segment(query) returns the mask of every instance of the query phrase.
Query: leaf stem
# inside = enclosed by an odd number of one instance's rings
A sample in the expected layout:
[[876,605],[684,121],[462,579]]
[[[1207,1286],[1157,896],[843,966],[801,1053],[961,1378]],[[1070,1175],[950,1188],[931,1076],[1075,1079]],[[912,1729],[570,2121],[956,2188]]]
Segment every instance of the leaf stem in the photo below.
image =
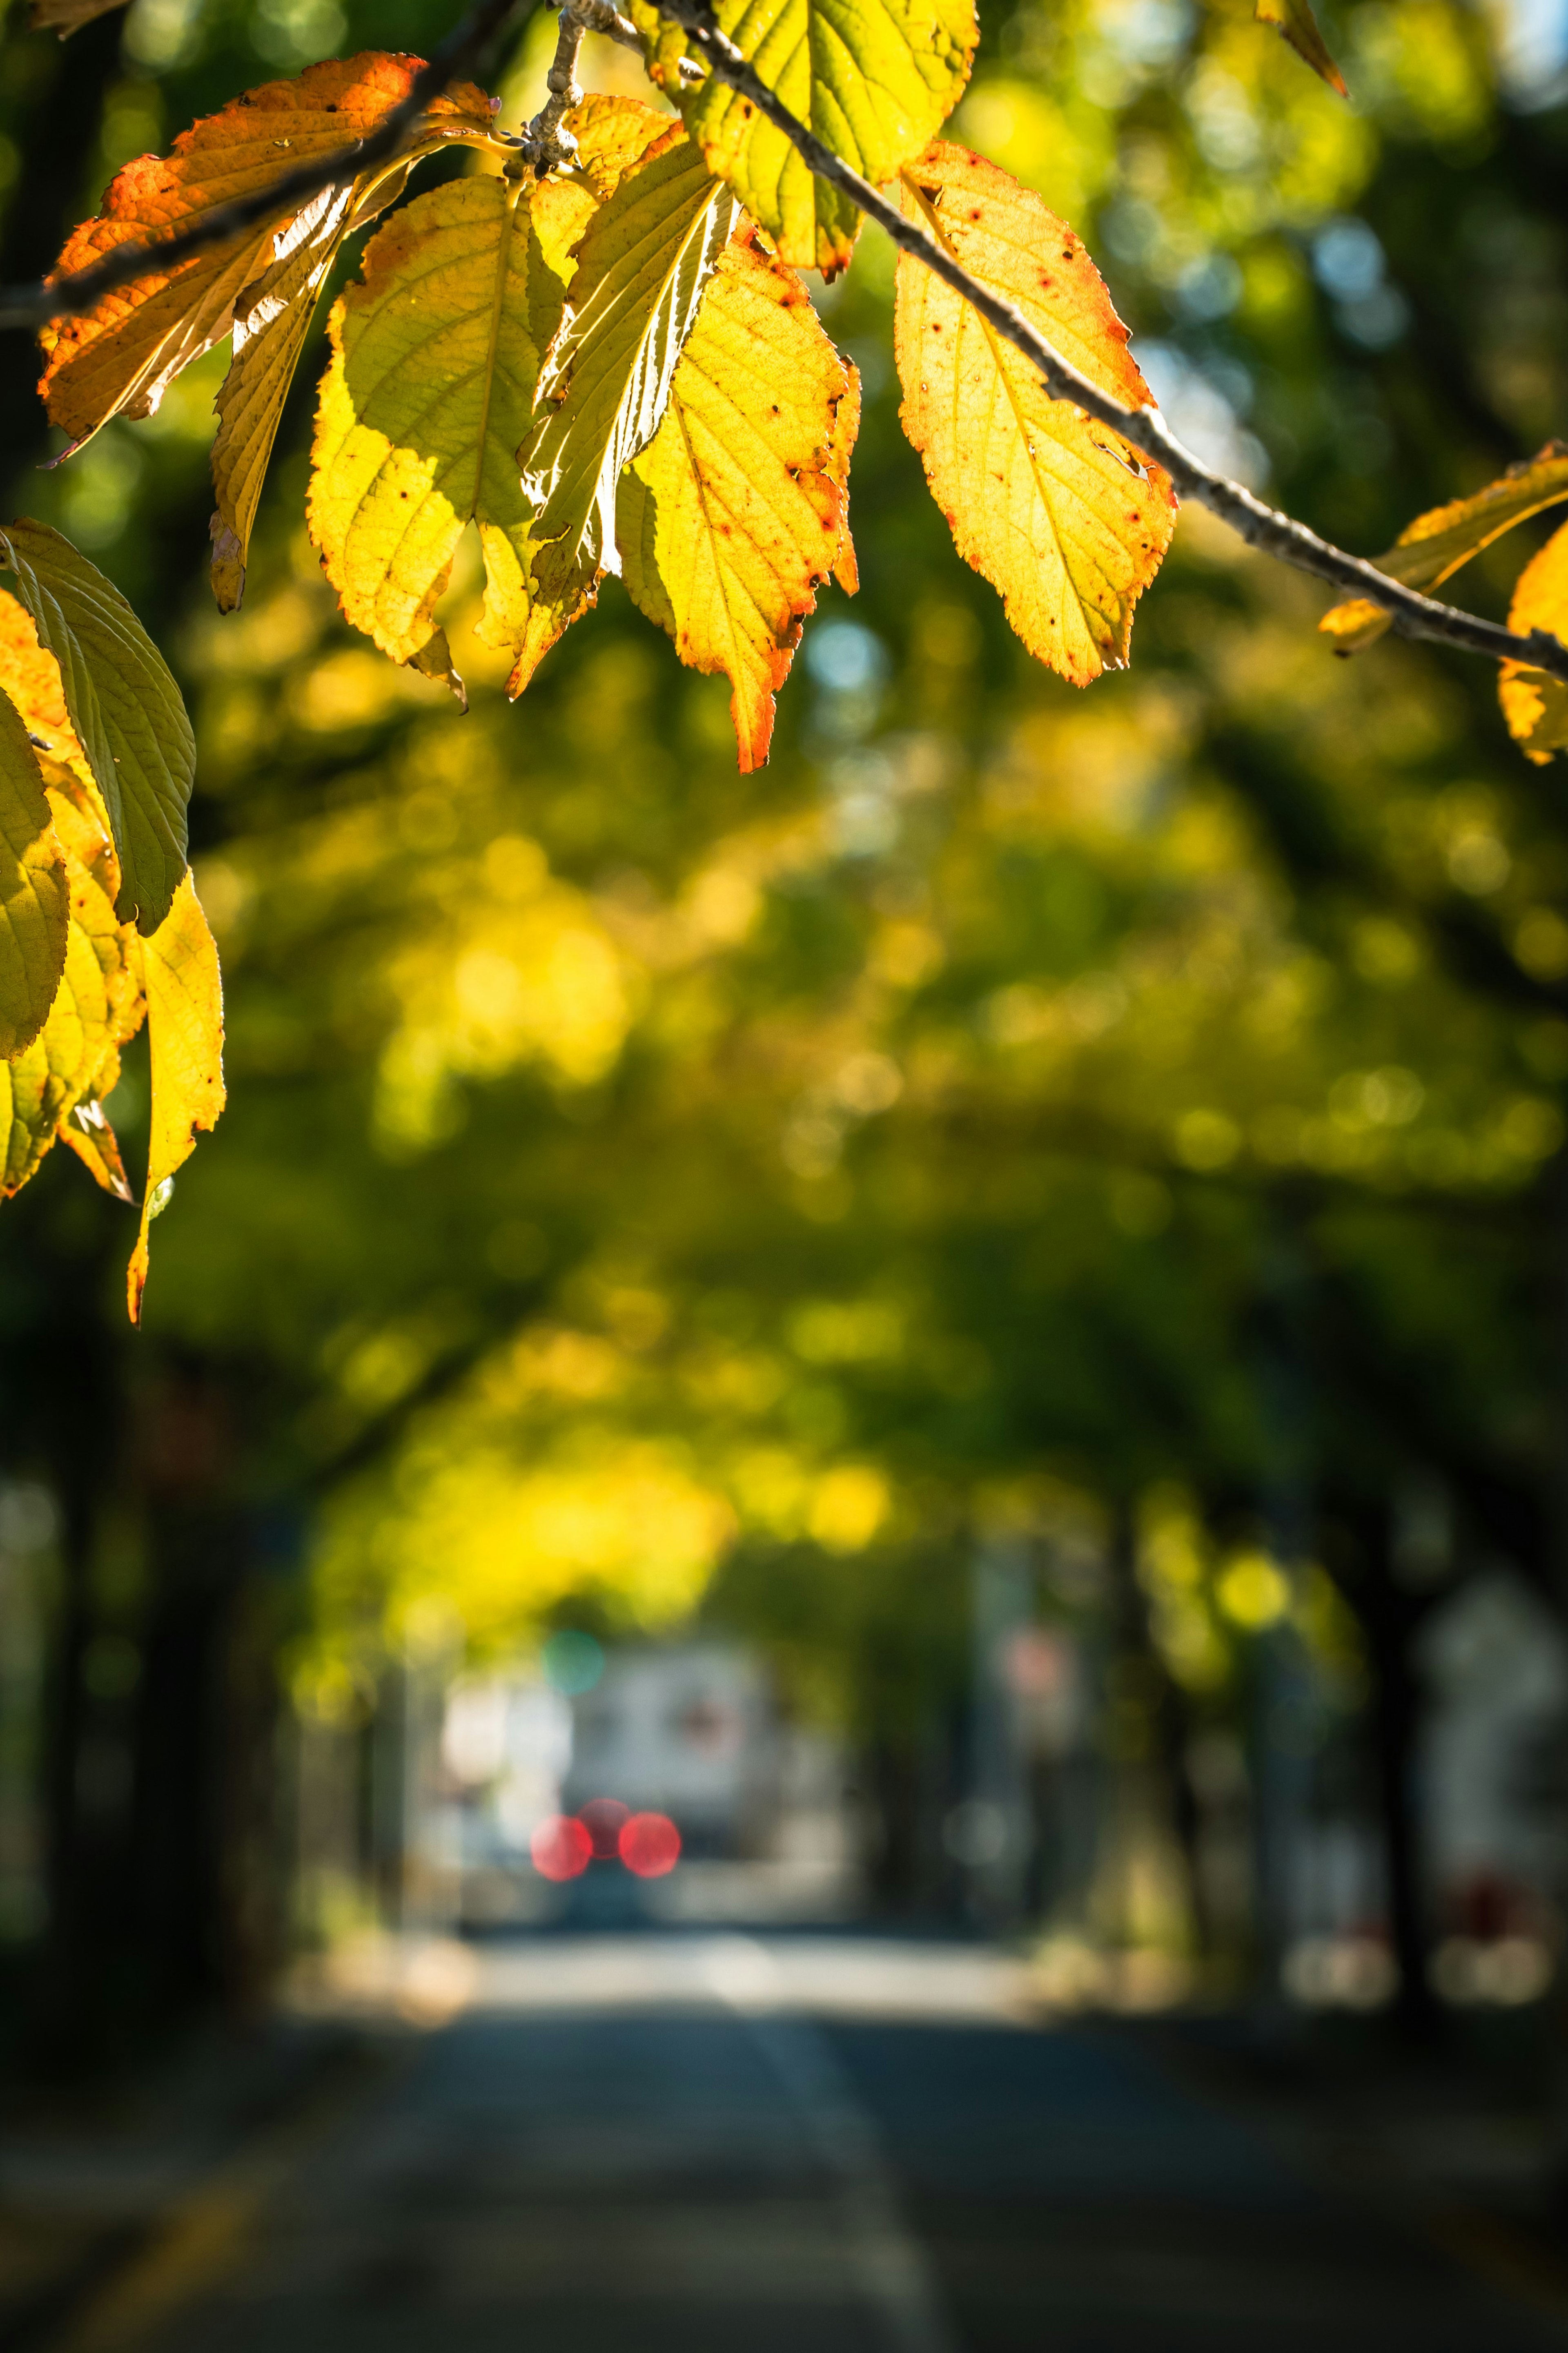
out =
[[1283,563],[1378,605],[1397,634],[1498,659],[1512,659],[1568,683],[1568,645],[1543,629],[1521,634],[1419,595],[1259,500],[1243,485],[1205,465],[1178,439],[1156,407],[1128,408],[1074,367],[1013,304],[986,288],[941,243],[837,155],[777,97],[714,21],[703,0],[658,0],[659,13],[681,27],[710,70],[782,131],[815,174],[842,190],[904,250],[935,272],[1033,364],[1054,397],[1069,401],[1124,438],[1142,457],[1166,469],[1179,493],[1216,513],[1248,543]]
[[395,157],[413,139],[425,109],[453,82],[472,71],[487,47],[531,0],[482,0],[418,70],[406,94],[369,136],[289,173],[268,186],[209,211],[172,237],[121,244],[91,268],[51,283],[0,289],[0,328],[37,328],[53,318],[89,312],[105,297],[153,268],[165,273],[192,256],[234,238],[276,212],[297,209],[327,188],[350,183],[366,170]]

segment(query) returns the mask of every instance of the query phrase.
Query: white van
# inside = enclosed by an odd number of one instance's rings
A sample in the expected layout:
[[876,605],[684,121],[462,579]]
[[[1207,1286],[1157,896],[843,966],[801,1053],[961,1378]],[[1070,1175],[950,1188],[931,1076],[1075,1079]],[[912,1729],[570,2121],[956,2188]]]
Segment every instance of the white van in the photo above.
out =
[[562,1810],[572,1814],[595,1799],[618,1799],[633,1811],[660,1812],[675,1821],[687,1855],[746,1856],[767,1851],[779,1813],[782,1746],[774,1704],[764,1671],[744,1651],[717,1642],[613,1648],[595,1688],[573,1700],[572,1757],[562,1785]]

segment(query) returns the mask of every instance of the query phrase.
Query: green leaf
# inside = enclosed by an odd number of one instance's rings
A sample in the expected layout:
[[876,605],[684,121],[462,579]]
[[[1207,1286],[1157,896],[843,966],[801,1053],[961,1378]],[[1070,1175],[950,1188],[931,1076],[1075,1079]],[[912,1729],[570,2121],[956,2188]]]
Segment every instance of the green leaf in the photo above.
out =
[[[877,186],[885,184],[931,140],[964,90],[978,35],[973,0],[715,0],[713,22],[735,42],[766,85],[831,148]],[[849,261],[861,216],[848,198],[813,174],[788,140],[745,99],[714,79],[687,90],[675,71],[683,36],[658,13],[654,0],[634,0],[630,12],[644,36],[652,70],[680,104],[687,126],[712,170],[729,181],[748,210],[775,241],[784,261],[834,275]]]
[[33,1042],[45,1024],[64,968],[69,914],[68,889],[39,765],[22,717],[9,698],[0,691],[0,1060],[9,1060]]
[[698,148],[673,126],[620,181],[582,236],[563,325],[540,381],[541,418],[519,449],[524,495],[535,505],[533,581],[541,598],[569,620],[588,598],[603,568],[618,568],[614,521],[616,489],[623,469],[653,438],[664,416],[675,371],[710,273],[731,234],[738,209],[727,190],[707,172]]
[[[1426,512],[1405,529],[1394,547],[1373,560],[1378,569],[1408,587],[1428,595],[1479,553],[1518,524],[1568,497],[1568,444],[1553,439],[1530,459],[1518,462],[1480,491]],[[1372,598],[1352,598],[1332,607],[1320,621],[1320,629],[1335,639],[1334,651],[1347,655],[1363,649],[1382,636],[1390,625],[1386,612]]]
[[108,814],[121,872],[114,913],[148,935],[164,920],[186,866],[186,812],[195,770],[195,737],[176,683],[127,600],[95,566],[51,527],[24,519],[0,529],[0,560],[10,565],[41,641],[59,664],[67,706]]
[[531,426],[542,360],[562,320],[571,248],[595,207],[585,187],[488,176],[454,181],[423,194],[395,216],[366,249],[363,280],[340,297],[330,322],[333,355],[321,385],[308,509],[310,533],[348,619],[394,659],[442,677],[450,668],[434,613],[466,526],[478,523],[488,580],[480,636],[521,661],[530,638],[532,505],[522,491],[515,450]]

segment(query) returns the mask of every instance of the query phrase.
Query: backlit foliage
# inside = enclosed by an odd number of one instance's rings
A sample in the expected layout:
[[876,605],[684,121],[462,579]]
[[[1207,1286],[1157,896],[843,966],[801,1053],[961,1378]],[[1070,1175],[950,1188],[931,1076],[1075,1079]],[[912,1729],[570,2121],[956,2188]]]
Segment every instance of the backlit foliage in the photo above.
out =
[[[684,62],[679,27],[638,0],[647,71],[680,120],[621,90],[575,104],[555,148],[527,157],[482,90],[463,82],[427,106],[399,153],[50,324],[40,394],[91,477],[93,440],[117,417],[151,421],[184,371],[231,339],[214,451],[213,589],[221,613],[237,613],[271,450],[316,301],[347,239],[395,205],[333,305],[306,508],[310,540],[346,619],[394,662],[468,699],[452,641],[454,566],[473,524],[486,578],[463,659],[500,665],[511,698],[616,574],[693,670],[725,674],[741,773],[767,760],[776,697],[823,584],[857,585],[847,489],[862,397],[857,365],[833,344],[798,271],[841,272],[856,248],[860,216],[742,96]],[[172,677],[123,598],[58,532],[21,522],[0,533],[17,597],[0,757],[0,1029],[13,1104],[6,1184],[19,1185],[59,1134],[116,1190],[132,1190],[100,1104],[144,1003],[152,1024],[152,1147],[130,1293],[138,1313],[150,1219],[223,1097],[218,969],[185,863],[195,741]],[[900,201],[986,292],[1015,304],[1096,383],[1134,411],[1152,399],[1084,243],[1024,178],[936,135],[962,99],[964,129],[1030,153],[1037,180],[1069,117],[1005,73],[969,85],[978,32],[972,0],[913,6],[796,0],[778,10],[723,1],[715,21],[805,122]],[[965,301],[907,253],[899,260],[895,331],[905,426],[962,554],[991,583],[1027,650],[1076,686],[1127,663],[1133,610],[1166,555],[1175,518],[1171,483],[1110,430],[1058,400]],[[602,1081],[655,993],[637,927],[590,918],[520,834],[497,841],[458,957],[413,923],[386,964],[385,989],[404,1010],[378,1059],[376,1127],[388,1151],[418,1154],[442,1136],[461,1086],[531,1059],[571,1086]],[[1219,209],[1261,236],[1352,185],[1365,137],[1323,91],[1308,107],[1279,96],[1289,60],[1220,23],[1183,93],[1195,154],[1228,183],[1147,138],[1129,151],[1126,238],[1182,284]],[[169,155],[128,162],[58,259],[67,276],[132,240],[153,240],[374,131],[411,93],[419,61],[373,50],[248,90],[178,136]],[[1413,525],[1385,563],[1392,576],[1433,586],[1494,535],[1500,495],[1512,522],[1559,496],[1555,446],[1527,476]],[[1544,759],[1568,737],[1561,688],[1527,666],[1508,666],[1503,709],[1531,758]],[[343,650],[308,682],[317,722],[401,694]],[[1334,93],[1345,86],[1304,0],[1259,0],[1258,11]],[[1058,1026],[1021,981],[1000,994],[991,1028],[1000,1044],[1046,1041]],[[1519,583],[1518,626],[1558,628],[1563,561],[1547,549]],[[1183,1112],[1186,1165],[1223,1166],[1242,1148],[1230,1113]],[[472,168],[403,200],[417,163],[455,148]],[[801,1167],[825,1153],[837,1114],[801,1112]],[[1391,18],[1374,68],[1399,90],[1409,78]],[[1347,647],[1377,632],[1378,608],[1326,622]],[[1259,256],[1256,300],[1289,300],[1289,287]],[[1058,38],[1092,44],[1093,19],[1064,16]],[[734,884],[760,902],[772,851]],[[1109,168],[1077,142],[1079,191]],[[60,715],[41,733],[28,714],[39,693]],[[92,12],[50,0],[62,33]]]

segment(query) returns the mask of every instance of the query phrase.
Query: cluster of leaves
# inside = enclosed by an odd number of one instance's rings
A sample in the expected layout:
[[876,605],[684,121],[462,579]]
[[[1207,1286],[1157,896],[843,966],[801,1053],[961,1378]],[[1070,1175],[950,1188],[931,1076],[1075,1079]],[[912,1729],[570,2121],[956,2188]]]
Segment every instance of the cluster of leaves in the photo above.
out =
[[0,1108],[5,1119],[4,1192],[18,1189],[58,1135],[115,1196],[132,1198],[116,1139],[101,1106],[119,1077],[121,1049],[148,1019],[153,1071],[153,1133],[142,1220],[127,1282],[131,1318],[137,1320],[146,1274],[148,1223],[166,1201],[174,1172],[222,1108],[222,1006],[216,954],[185,863],[185,807],[194,768],[194,740],[177,688],[131,608],[99,571],[49,527],[20,522],[0,533],[0,557],[16,580],[19,596],[0,596]]
[[[481,640],[507,651],[514,696],[613,569],[694,668],[727,673],[742,771],[766,759],[778,688],[823,579],[856,585],[846,505],[859,384],[822,330],[796,266],[844,267],[859,221],[748,105],[717,84],[685,90],[670,27],[645,11],[651,73],[681,94],[685,126],[630,98],[589,99],[569,120],[568,167],[540,175],[492,132],[493,102],[464,85],[429,109],[407,153],[221,246],[158,269],[47,330],[43,399],[77,449],[113,417],[148,417],[179,371],[232,335],[214,446],[213,587],[221,610],[237,607],[262,481],[315,300],[343,239],[400,195],[417,156],[457,143],[481,149],[493,168],[418,195],[376,236],[332,314],[308,502],[310,531],[346,617],[391,658],[464,691],[435,612],[467,525],[478,526],[487,579]],[[1044,388],[961,301],[905,259],[896,329],[908,429],[964,555],[996,586],[1030,650],[1079,684],[1125,660],[1133,607],[1168,545],[1175,505],[1167,480]],[[879,181],[899,174],[902,200],[967,266],[1016,301],[1095,378],[1134,405],[1149,399],[1100,277],[1072,232],[1005,173],[930,138],[963,91],[977,35],[972,0],[949,0],[939,22],[906,10],[852,20],[850,38],[805,44],[782,69],[784,95],[854,131],[849,158]],[[182,874],[194,747],[177,691],[121,599],[53,533],[48,559],[82,611],[47,627],[118,859],[116,916],[157,937]],[[62,273],[82,270],[128,239],[154,240],[212,208],[370,132],[408,93],[417,61],[370,53],[247,92],[180,137],[170,157],[127,165],[61,256]],[[13,1058],[33,1048],[51,1017],[66,961],[65,863],[45,813],[44,786],[19,758],[7,905],[14,954],[1,1009]],[[32,1126],[46,1142],[102,1092],[103,1052],[92,1070],[37,1096]],[[40,538],[22,526],[7,544],[30,611],[59,610],[18,548]],[[120,713],[124,753],[96,721],[100,703]],[[12,1186],[29,1174],[37,1148],[13,1157]],[[216,974],[202,1018],[218,1029]]]
[[[857,585],[847,496],[861,396],[855,368],[830,343],[797,272],[847,265],[860,216],[746,98],[684,59],[680,32],[650,0],[635,0],[650,78],[679,106],[680,121],[628,96],[588,99],[567,116],[553,167],[493,126],[497,102],[465,84],[432,103],[395,156],[129,284],[45,331],[44,403],[75,451],[113,417],[147,417],[181,370],[231,336],[214,450],[213,587],[220,611],[237,608],[263,480],[315,303],[345,239],[399,200],[420,157],[465,147],[480,168],[416,195],[376,234],[332,313],[306,509],[311,538],[346,618],[393,659],[465,695],[437,611],[468,525],[476,525],[487,578],[479,639],[506,656],[513,697],[613,572],[693,669],[727,675],[741,771],[767,758],[776,694],[824,580]],[[901,253],[894,315],[903,424],[961,554],[994,587],[1030,653],[1078,686],[1126,663],[1133,609],[1168,550],[1176,505],[1170,480],[1111,431],[1047,393],[1030,364],[950,286]],[[973,0],[813,16],[802,1],[766,19],[729,0],[714,19],[780,96],[990,293],[1003,298],[1092,383],[1132,410],[1152,401],[1102,280],[1076,234],[1009,173],[935,135],[965,90],[978,34]],[[44,618],[46,590],[16,551],[38,526],[16,526],[6,545],[45,646],[57,655],[117,862],[116,920],[156,940],[184,872],[191,736],[172,682],[113,590],[59,542],[49,557],[84,607],[116,609],[103,670],[86,628]],[[409,98],[419,61],[372,51],[249,90],[180,135],[170,155],[127,164],[59,258],[68,276],[128,243],[157,240],[372,132]],[[66,855],[47,826],[43,784],[20,768],[5,900],[14,954],[0,1008],[12,1062],[37,1046],[64,987]],[[1333,87],[1342,86],[1306,7],[1260,11]],[[42,1092],[30,1116],[45,1144],[84,1112],[68,1087]],[[87,711],[118,699],[135,752],[116,752]],[[216,969],[197,1017],[210,1039],[221,1030]],[[1506,680],[1511,718],[1545,683]],[[209,1113],[218,1087],[215,1049],[204,1069]],[[14,1151],[14,1187],[37,1160]]]
[[[613,569],[693,666],[729,673],[742,770],[766,757],[773,699],[822,579],[854,576],[845,504],[859,398],[853,370],[827,343],[796,269],[847,265],[859,219],[745,103],[717,83],[689,91],[678,74],[679,35],[647,9],[651,71],[681,93],[686,126],[630,98],[591,99],[567,119],[566,166],[539,176],[491,127],[491,103],[468,87],[432,108],[414,153],[455,143],[479,147],[492,169],[418,195],[370,243],[359,280],[334,307],[308,504],[310,532],[347,617],[388,655],[460,688],[435,615],[463,531],[477,524],[489,578],[483,638],[510,654],[514,695]],[[1133,606],[1168,544],[1174,504],[1165,479],[1036,384],[1026,364],[909,261],[900,281],[898,333],[908,428],[966,555],[999,587],[1030,649],[1079,683],[1125,658]],[[261,482],[314,299],[343,237],[385,208],[407,178],[408,157],[229,246],[143,279],[51,333],[42,395],[76,447],[113,415],[148,415],[174,375],[232,328],[235,358],[217,401],[214,584],[220,608],[237,606]],[[903,202],[985,283],[1008,295],[1100,384],[1134,406],[1149,399],[1098,274],[1073,234],[1009,175],[929,138],[963,92],[976,35],[972,0],[949,0],[947,23],[900,13],[851,20],[851,38],[802,48],[780,85],[814,119],[860,126],[848,158],[879,181],[899,177]],[[266,183],[280,148],[302,162],[369,128],[406,91],[416,62],[370,54],[249,92],[182,136],[170,160],[129,165],[61,259],[74,271],[127,237],[163,231]]]

